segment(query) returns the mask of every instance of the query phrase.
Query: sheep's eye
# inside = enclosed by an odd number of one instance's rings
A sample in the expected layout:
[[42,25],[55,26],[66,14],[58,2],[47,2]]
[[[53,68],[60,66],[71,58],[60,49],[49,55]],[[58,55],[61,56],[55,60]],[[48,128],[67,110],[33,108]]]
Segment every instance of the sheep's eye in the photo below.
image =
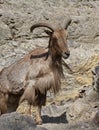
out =
[[56,41],[57,41],[57,39],[54,35],[53,39]]

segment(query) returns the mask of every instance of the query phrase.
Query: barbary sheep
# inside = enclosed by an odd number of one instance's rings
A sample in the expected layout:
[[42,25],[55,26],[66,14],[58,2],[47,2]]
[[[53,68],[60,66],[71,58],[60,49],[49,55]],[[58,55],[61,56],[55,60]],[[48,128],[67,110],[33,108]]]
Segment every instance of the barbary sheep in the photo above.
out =
[[56,28],[56,29],[50,25],[46,23],[38,23],[33,25],[30,29],[31,33],[35,28],[42,27],[48,28],[49,29],[44,31],[49,35],[49,42],[48,47],[40,47],[31,51],[30,53],[26,54],[23,58],[7,67],[3,69],[0,73],[0,114],[4,114],[5,113],[10,109],[10,111],[15,111],[19,104],[25,100],[27,100],[30,106],[30,107],[29,111],[31,115],[31,106],[37,106],[38,108],[38,112],[36,117],[36,121],[39,125],[40,124],[42,123],[41,114],[41,109],[44,104],[45,106],[46,100],[46,95],[48,90],[52,89],[55,94],[60,90],[61,86],[61,78],[63,75],[62,60],[62,56],[65,60],[66,59],[70,56],[70,52],[68,48],[67,41],[67,32],[66,30],[68,26],[71,22],[71,19],[68,19],[64,28],[62,27]]

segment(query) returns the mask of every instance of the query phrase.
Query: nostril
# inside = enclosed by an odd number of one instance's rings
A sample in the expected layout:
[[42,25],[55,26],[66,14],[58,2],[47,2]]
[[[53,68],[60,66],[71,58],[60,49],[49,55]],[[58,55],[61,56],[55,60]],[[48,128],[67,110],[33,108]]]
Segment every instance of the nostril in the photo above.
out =
[[70,56],[70,52],[64,52],[62,55],[64,59],[66,59]]

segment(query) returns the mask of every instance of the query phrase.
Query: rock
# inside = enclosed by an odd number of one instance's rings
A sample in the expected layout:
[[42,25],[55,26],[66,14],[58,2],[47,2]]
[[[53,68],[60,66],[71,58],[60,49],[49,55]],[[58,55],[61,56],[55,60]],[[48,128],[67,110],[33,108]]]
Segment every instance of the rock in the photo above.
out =
[[3,67],[1,65],[0,68],[0,73],[2,71]]
[[11,33],[9,27],[5,24],[3,23],[5,22],[0,21],[0,44],[3,44],[1,43],[5,41],[3,40],[11,39],[12,35],[11,37]]
[[92,68],[93,68],[98,64],[99,60],[99,54],[90,54],[89,52],[90,57],[88,57],[85,59],[83,58],[87,55],[83,53],[85,52],[82,52],[81,55],[83,55],[82,61],[80,62],[76,65],[75,66],[77,59],[75,59],[78,57],[74,57],[76,58],[71,61],[73,62],[73,65],[75,65],[72,70],[75,71],[73,72],[77,74],[75,77],[76,82],[81,85],[86,85],[87,86],[92,84],[92,71],[91,73]]
[[70,122],[75,122],[79,120],[83,120],[91,118],[90,117],[90,112],[88,112],[90,108],[90,105],[88,104],[84,101],[81,100],[83,99],[79,99],[76,101],[70,106],[68,111],[67,112],[67,120]]
[[15,113],[10,113],[2,115],[0,118],[0,130],[20,130],[18,129],[23,130],[28,130],[26,129],[31,130],[48,130],[42,127],[37,127],[34,122],[33,118],[30,116],[24,115],[14,112]]
[[94,119],[93,120],[99,127],[99,110],[95,115]]
[[94,88],[86,87],[88,88],[84,88],[81,90],[85,90],[83,97],[84,98],[78,98],[75,102],[70,105],[67,111],[67,118],[68,122],[72,122],[86,120],[92,119],[95,114],[99,109],[99,94],[92,89]]
[[99,122],[97,123],[94,121],[98,119],[96,119],[99,115],[98,116],[99,111],[98,111],[95,116],[95,117],[89,120],[86,120],[74,122],[67,124],[57,124],[53,125],[53,124],[42,125],[46,128],[48,128],[48,130],[55,130],[53,129],[62,130],[95,130],[93,129],[98,130],[99,128]]
[[78,121],[74,123],[74,122],[71,123],[65,126],[66,127],[62,130],[66,130],[64,129],[69,130],[95,130],[93,129],[98,130],[99,128],[99,111],[95,113],[97,114],[94,116],[95,117],[89,120]]
[[68,123],[66,116],[66,110],[67,106],[63,105],[63,106],[58,105],[60,106],[56,105],[52,104],[53,105],[49,105],[45,107],[42,109],[42,113],[43,123]]
[[5,3],[4,2],[4,0],[1,0],[0,3],[1,4]]
[[0,130],[11,130],[16,129],[16,130],[20,129],[25,130],[29,129],[33,128],[31,129],[36,130],[36,124],[35,126],[34,121],[31,117],[18,114],[19,113],[13,113],[9,114],[6,114],[1,116],[0,119]]

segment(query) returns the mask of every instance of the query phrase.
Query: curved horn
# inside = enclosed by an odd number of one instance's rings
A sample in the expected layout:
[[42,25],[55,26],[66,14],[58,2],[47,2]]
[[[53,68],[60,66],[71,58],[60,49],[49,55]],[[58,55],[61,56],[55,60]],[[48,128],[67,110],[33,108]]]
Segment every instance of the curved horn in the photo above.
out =
[[54,28],[50,25],[46,23],[36,23],[38,24],[33,24],[35,25],[31,26],[30,31],[31,33],[35,28],[40,27],[46,27],[52,31],[53,32],[54,32]]
[[68,18],[65,25],[65,29],[67,29],[67,28],[70,24],[72,20],[70,19],[72,18]]

